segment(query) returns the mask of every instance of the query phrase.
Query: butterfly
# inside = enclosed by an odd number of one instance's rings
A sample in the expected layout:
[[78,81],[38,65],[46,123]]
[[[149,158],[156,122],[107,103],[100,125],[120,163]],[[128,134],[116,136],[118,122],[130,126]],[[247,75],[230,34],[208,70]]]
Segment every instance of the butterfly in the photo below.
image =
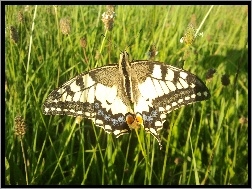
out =
[[211,95],[205,84],[195,75],[182,69],[156,61],[138,60],[130,62],[128,53],[125,51],[120,54],[119,64],[112,64],[96,68],[78,75],[51,92],[43,104],[43,113],[49,115],[64,115],[79,116],[91,119],[95,125],[101,127],[108,133],[113,133],[118,137],[129,132],[133,129],[144,127],[145,131],[151,133],[157,140],[161,150],[162,146],[159,131],[161,130],[166,119],[166,115],[172,111],[182,106],[190,104],[197,101],[201,101],[209,99]]

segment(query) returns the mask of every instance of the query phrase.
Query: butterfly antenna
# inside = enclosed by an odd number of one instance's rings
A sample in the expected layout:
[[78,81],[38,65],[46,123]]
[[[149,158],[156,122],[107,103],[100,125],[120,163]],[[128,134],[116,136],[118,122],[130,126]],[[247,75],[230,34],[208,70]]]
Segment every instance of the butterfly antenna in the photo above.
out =
[[[113,47],[116,48],[119,46],[115,44],[110,40],[106,38],[106,34],[104,35],[105,34],[101,34],[102,37],[104,37],[103,43],[105,40],[105,39],[110,43],[108,44],[112,44]],[[125,49],[124,52],[127,48],[128,49],[132,46],[134,46],[132,45],[136,42],[135,41],[134,39]],[[142,32],[142,28],[134,38],[135,40],[138,36],[139,38],[140,33]],[[119,50],[122,54],[123,50],[120,49]]]
[[[135,42],[136,41],[134,40],[124,49],[126,49],[132,46]],[[142,31],[142,28],[134,38],[135,39],[138,37],[139,37],[139,36]]]
[[103,41],[106,40],[110,43],[109,44],[116,48],[117,48],[117,45],[116,44],[112,42],[112,40],[107,39],[105,35],[103,34],[100,35],[105,38],[104,39]]

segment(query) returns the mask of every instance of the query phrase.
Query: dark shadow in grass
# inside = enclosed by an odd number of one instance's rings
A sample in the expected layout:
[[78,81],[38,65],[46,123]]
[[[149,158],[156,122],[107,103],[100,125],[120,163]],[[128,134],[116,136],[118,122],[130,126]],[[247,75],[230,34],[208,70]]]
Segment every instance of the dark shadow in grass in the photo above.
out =
[[227,72],[227,74],[231,75],[237,73],[237,71],[241,73],[248,72],[248,50],[247,48],[245,49],[237,50],[239,49],[233,49],[227,50],[226,55],[213,55],[205,56],[205,57],[202,61],[201,66],[203,66],[206,70],[211,68],[215,68],[218,74],[218,68],[222,63],[226,74]]

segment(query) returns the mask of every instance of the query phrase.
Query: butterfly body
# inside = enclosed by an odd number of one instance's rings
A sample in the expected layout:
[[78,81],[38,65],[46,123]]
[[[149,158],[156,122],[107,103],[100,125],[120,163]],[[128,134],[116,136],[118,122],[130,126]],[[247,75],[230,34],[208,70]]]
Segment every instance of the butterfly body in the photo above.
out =
[[182,106],[198,101],[206,100],[210,98],[210,94],[208,89],[202,81],[196,76],[182,69],[178,68],[155,61],[140,60],[129,63],[127,52],[121,52],[120,57],[119,64],[113,64],[97,68],[79,75],[68,81],[61,86],[50,93],[44,104],[43,113],[50,115],[54,115],[59,114],[63,115],[80,116],[92,119],[96,125],[102,127],[105,131],[109,133],[113,132],[118,137],[124,134],[129,133],[131,129],[135,129],[144,126],[145,130],[153,135],[158,141],[161,147],[161,141],[158,132],[161,129],[166,118],[166,114]]

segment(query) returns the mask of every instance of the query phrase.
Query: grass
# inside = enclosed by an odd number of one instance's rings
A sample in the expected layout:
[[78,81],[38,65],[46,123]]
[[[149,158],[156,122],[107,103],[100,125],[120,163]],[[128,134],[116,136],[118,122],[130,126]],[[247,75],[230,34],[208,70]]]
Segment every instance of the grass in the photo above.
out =
[[[116,17],[112,31],[106,31],[101,20],[102,13],[106,11],[105,6],[28,6],[6,6],[5,71],[5,184],[17,185],[82,184],[98,185],[102,184],[111,185],[137,185],[141,184],[152,185],[202,184],[211,185],[215,184],[226,185],[248,184],[248,93],[248,6],[214,6],[206,20],[202,22],[207,13],[211,6],[116,6]],[[79,73],[89,70],[95,67],[118,62],[119,52],[125,49],[129,52],[131,60],[148,59],[147,53],[152,43],[156,46],[158,53],[154,59],[175,66],[182,67],[184,62],[183,68],[190,71],[206,82],[212,96],[209,100],[193,104],[174,111],[167,116],[168,128],[162,130],[161,134],[163,150],[159,150],[158,143],[150,134],[146,134],[143,129],[116,139],[113,135],[109,135],[86,119],[79,124],[75,124],[75,119],[67,116],[47,116],[42,114],[42,105],[48,95],[51,91]],[[197,26],[202,25],[203,37],[198,37],[188,46],[179,42],[190,22]],[[15,135],[15,118],[19,115],[24,119],[27,129],[22,138]],[[62,18],[68,18],[71,24],[71,30],[68,35],[62,34],[60,27]],[[15,42],[10,31],[11,25],[16,28],[19,40]],[[206,75],[209,69],[217,69],[212,78],[206,81]],[[221,79],[226,73],[231,83],[226,86],[222,85]],[[86,39],[86,47],[82,48],[79,41],[84,35]],[[22,17],[23,13],[23,21],[17,19]],[[106,33],[106,39],[101,35]]]

